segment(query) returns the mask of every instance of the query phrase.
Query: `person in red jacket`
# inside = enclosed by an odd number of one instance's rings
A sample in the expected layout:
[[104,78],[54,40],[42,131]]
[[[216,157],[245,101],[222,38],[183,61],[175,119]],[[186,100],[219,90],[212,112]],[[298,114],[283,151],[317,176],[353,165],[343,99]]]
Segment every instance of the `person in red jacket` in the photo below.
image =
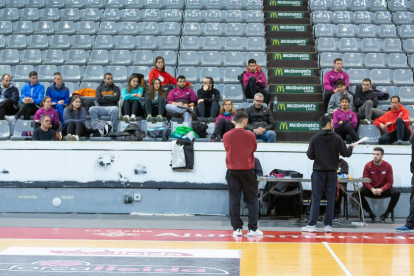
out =
[[[177,84],[177,80],[167,72],[165,71],[165,67],[164,58],[160,56],[157,56],[155,60],[155,65],[150,72],[149,77],[149,83],[151,84],[153,79],[155,78],[159,78],[164,89],[168,91],[170,91],[175,88]],[[186,82],[186,86],[192,88],[193,86],[190,82]]]
[[363,177],[371,179],[371,183],[365,182],[360,190],[362,205],[364,209],[368,213],[370,217],[373,222],[378,220],[378,217],[374,214],[369,205],[365,197],[366,196],[374,198],[384,196],[391,197],[388,207],[385,213],[379,218],[383,223],[388,216],[393,210],[398,202],[400,195],[400,191],[397,189],[392,187],[393,183],[393,173],[392,166],[387,162],[382,160],[384,154],[384,150],[380,147],[375,147],[373,155],[373,161],[368,162],[365,166],[363,173]]
[[391,99],[391,105],[392,109],[379,118],[374,121],[374,125],[378,127],[383,131],[386,131],[387,133],[381,136],[378,140],[379,144],[392,144],[397,141],[397,145],[403,145],[402,141],[408,141],[410,137],[411,133],[410,126],[410,118],[409,111],[402,106],[400,102],[400,98],[397,96],[393,96]]

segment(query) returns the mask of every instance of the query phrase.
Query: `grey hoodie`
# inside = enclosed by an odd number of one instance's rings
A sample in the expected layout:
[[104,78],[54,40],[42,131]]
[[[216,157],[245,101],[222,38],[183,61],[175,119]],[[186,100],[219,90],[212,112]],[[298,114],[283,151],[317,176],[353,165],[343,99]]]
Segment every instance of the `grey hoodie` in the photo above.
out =
[[338,92],[333,94],[330,99],[328,106],[328,113],[333,113],[333,110],[341,108],[340,101],[343,96],[347,96],[349,98],[350,102],[349,108],[353,111],[355,111],[355,109],[353,101],[353,96],[347,91],[346,90],[344,94],[342,94]]

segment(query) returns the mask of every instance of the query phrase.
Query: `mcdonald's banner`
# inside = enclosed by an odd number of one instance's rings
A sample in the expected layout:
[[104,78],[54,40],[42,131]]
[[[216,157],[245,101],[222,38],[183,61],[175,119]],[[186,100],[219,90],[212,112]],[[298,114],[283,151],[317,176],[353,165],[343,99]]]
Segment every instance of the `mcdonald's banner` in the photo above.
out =
[[303,0],[267,0],[268,5],[271,6],[302,6]]
[[274,68],[273,71],[273,75],[276,76],[294,77],[295,76],[313,76],[314,74],[314,73],[313,69],[298,69],[280,68]]
[[318,111],[318,104],[314,103],[283,103],[279,102],[277,107],[277,111],[297,112],[314,111]]
[[311,54],[305,53],[273,53],[272,57],[274,61],[275,60],[311,60]]
[[304,12],[268,12],[268,18],[289,18],[298,19],[304,18]]
[[274,85],[274,92],[279,93],[316,93],[316,85]]
[[307,25],[294,25],[282,24],[284,25],[278,24],[272,24],[274,25],[270,25],[270,31],[285,32],[303,32],[307,31]]
[[271,45],[285,45],[302,46],[310,44],[308,39],[271,39]]
[[319,122],[277,122],[277,131],[288,131],[292,132],[299,131],[303,132],[312,131],[318,131],[320,130],[320,126]]

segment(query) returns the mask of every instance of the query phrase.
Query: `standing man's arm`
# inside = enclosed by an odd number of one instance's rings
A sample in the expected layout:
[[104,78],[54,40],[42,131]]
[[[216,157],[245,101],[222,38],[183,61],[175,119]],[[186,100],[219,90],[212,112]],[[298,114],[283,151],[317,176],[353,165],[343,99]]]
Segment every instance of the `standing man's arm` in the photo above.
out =
[[314,137],[312,137],[311,141],[310,141],[308,149],[306,153],[308,157],[310,160],[314,160],[315,158],[315,154],[314,141]]
[[341,156],[346,157],[350,157],[352,154],[353,148],[352,146],[346,147],[345,144],[341,138],[338,139],[339,147],[339,151]]

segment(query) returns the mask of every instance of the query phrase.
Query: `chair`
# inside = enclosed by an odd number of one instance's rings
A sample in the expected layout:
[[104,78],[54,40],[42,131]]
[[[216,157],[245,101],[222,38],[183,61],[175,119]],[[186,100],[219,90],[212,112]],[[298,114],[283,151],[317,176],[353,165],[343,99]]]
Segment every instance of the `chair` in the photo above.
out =
[[225,67],[223,81],[226,84],[232,84],[239,83],[238,76],[242,74],[245,69],[243,68],[231,67],[227,67],[226,69]]
[[93,21],[97,22],[101,21],[101,14],[98,8],[94,8],[90,7],[91,8],[85,8],[84,10],[80,11],[80,20],[83,21]]
[[66,35],[71,35],[75,34],[75,26],[73,21],[60,21],[57,28],[56,33]]
[[202,34],[200,23],[192,22],[188,22],[183,24],[183,31],[182,35],[185,36],[201,36]]
[[65,0],[65,6],[69,8],[84,8],[84,1],[82,0]]
[[377,26],[373,24],[362,24],[358,26],[358,37],[360,38],[364,38],[369,37],[373,38],[377,37],[377,33],[376,32]]
[[205,34],[203,35],[206,36],[222,36],[224,33],[226,28],[225,26],[227,25],[220,23],[209,22],[204,24],[204,28],[200,31]]
[[408,39],[404,41],[404,45],[403,48],[404,52],[409,53],[407,54],[411,54],[414,53],[414,39]]
[[51,50],[47,50],[46,53],[45,58],[43,63],[45,64],[54,65],[63,65],[64,63],[64,58],[63,51],[61,50],[55,50],[49,49]]
[[314,25],[314,30],[315,36],[316,38],[325,37],[334,37],[334,32],[331,24],[319,24],[315,26]]
[[[163,57],[164,58],[164,62],[166,66],[171,66],[175,67],[177,64],[177,52],[174,51],[164,50],[158,52],[158,55]],[[153,64],[154,59],[153,59],[151,64]]]
[[[343,57],[343,63],[345,68],[362,68],[363,66],[362,58],[360,53],[345,53]],[[332,67],[332,60],[334,60],[335,59],[330,59],[330,67]],[[329,66],[325,66],[325,68],[329,68]]]
[[32,36],[31,36],[29,45],[28,46],[29,49],[48,49],[49,47],[48,37],[45,35],[34,35]]
[[92,40],[90,35],[75,35],[73,38],[72,47],[70,48],[75,49],[79,49],[88,50],[92,48]]
[[267,58],[265,53],[261,52],[249,52],[247,55],[247,59],[244,59],[244,63],[247,67],[247,61],[251,59],[255,59],[257,63],[258,64],[262,67],[264,68],[267,67]]
[[246,13],[246,23],[263,23],[264,21],[264,16],[263,11],[259,10],[248,10]]
[[123,22],[130,21],[136,23],[138,22],[136,21],[140,21],[140,17],[141,15],[139,10],[137,9],[127,9],[123,11],[122,10],[123,16],[122,14]]
[[[222,13],[222,15],[224,18],[226,23],[240,23],[244,22],[243,16],[243,12],[240,10],[233,10],[229,11],[225,12],[227,13]],[[254,21],[255,23],[255,20]],[[263,21],[262,22],[263,24]]]
[[52,82],[54,77],[54,73],[57,72],[57,67],[54,65],[40,65],[38,71],[38,80],[41,82]]
[[85,50],[81,49],[70,49],[68,53],[66,63],[68,65],[80,65],[78,66],[85,65],[87,62],[86,54]]
[[190,9],[192,10],[185,10],[183,20],[185,22],[202,22],[203,20],[201,12],[202,11],[196,10]]
[[109,66],[107,71],[113,75],[113,81],[116,82],[126,82],[128,78],[127,74],[127,70],[125,66]]
[[36,8],[40,9],[45,7],[45,1],[43,0],[30,0],[26,1],[26,8]]
[[199,79],[197,75],[197,71],[195,67],[178,67],[178,70],[177,75],[181,75],[186,76],[186,80],[191,83],[195,83],[199,81]]
[[157,43],[156,43],[159,49],[159,50],[163,50],[178,51],[179,47],[179,38],[176,36],[161,36],[156,38]]
[[6,43],[5,39],[3,35],[0,35],[0,49],[4,49],[6,47]]
[[184,7],[184,2],[186,1],[182,0],[167,0],[167,2],[165,6],[166,9],[181,9],[181,11]]
[[145,5],[145,1],[143,0],[128,0],[125,6],[127,10],[128,9],[143,9]]
[[243,39],[240,37],[228,37],[226,39],[224,47],[225,51],[243,51],[244,49],[243,43]]
[[208,0],[206,5],[206,9],[211,10],[209,9],[214,10],[220,10],[224,8],[224,6],[221,0]]
[[134,65],[153,65],[155,58],[152,51],[150,50],[140,50],[142,51],[137,51],[134,58]]
[[3,13],[1,19],[1,20],[8,21],[18,21],[20,18],[19,12],[17,8],[5,8],[4,10],[3,8]]
[[361,51],[365,53],[376,52],[381,52],[380,46],[378,40],[375,38],[363,38],[362,40],[361,47]]
[[131,55],[129,50],[115,50],[112,55],[111,64],[112,65],[120,65],[127,66],[131,64],[132,62]]
[[60,19],[60,14],[58,8],[56,8],[48,7],[43,10],[43,12],[40,12],[41,16],[41,20],[44,21],[59,21]]
[[396,29],[395,25],[391,24],[384,24],[380,25],[379,33],[379,37],[382,38],[392,38],[397,37]]
[[[209,51],[205,51],[202,53],[201,60],[201,65],[204,66],[221,66],[222,63],[220,58],[220,54],[219,52]],[[241,60],[242,62],[242,59]]]
[[115,8],[122,9],[125,5],[123,0],[107,0],[105,5],[104,3],[104,7],[107,8]]
[[405,105],[410,105],[414,104],[414,88],[412,87],[401,87],[399,92],[399,96],[401,100],[401,101],[405,106],[405,108],[409,109],[411,118],[414,118],[414,110],[413,108],[414,106],[409,106],[410,108],[409,107]]
[[221,11],[219,10],[207,10],[206,16],[205,17],[205,21],[208,22],[224,22],[224,16],[223,16]]
[[402,52],[401,40],[397,38],[396,39],[392,38],[387,38],[385,39],[384,40],[383,46],[383,50],[385,53],[389,53]]
[[102,15],[102,21],[120,21],[121,19],[121,14],[119,10],[120,9],[112,8],[108,8],[110,9],[105,9]]
[[114,44],[113,39],[111,35],[97,35],[95,41],[93,49],[102,49],[109,50],[114,48]]
[[156,22],[144,22],[140,24],[141,26],[141,35],[150,35],[157,36],[159,33],[158,23]]
[[156,39],[154,36],[139,36],[141,37],[136,37],[135,44],[137,49],[148,50],[154,50],[157,48]]
[[0,64],[16,65],[19,64],[20,60],[18,50],[16,49],[3,49],[0,56]]
[[181,42],[180,44],[181,50],[200,50],[201,46],[200,47],[200,42],[199,37],[195,36],[186,36],[181,38]]
[[99,85],[99,83],[93,82],[82,82],[79,87],[79,89],[87,88],[90,89],[96,89]]
[[39,21],[40,17],[39,10],[36,8],[25,8],[22,12],[22,17],[24,20],[31,21]]
[[346,1],[344,0],[333,0],[331,3],[331,5],[330,10],[335,11],[343,10],[347,10],[347,8]]
[[399,26],[399,34],[400,38],[406,39],[410,39],[410,38],[414,37],[414,25],[401,25],[403,26]]
[[369,24],[373,23],[373,18],[371,17],[371,13],[368,11],[355,11],[354,14],[354,24]]
[[336,11],[334,14],[333,19],[333,23],[336,24],[351,24],[352,22],[351,17],[351,13],[348,11]]
[[182,15],[182,10],[174,9],[169,10],[161,11],[161,18],[164,18],[164,21],[173,22],[177,22],[181,23],[182,21],[183,16]]
[[199,61],[197,52],[193,51],[181,51],[179,57],[179,65],[182,66],[199,66],[200,62]]
[[96,35],[98,31],[96,30],[99,28],[99,24],[93,21],[83,21],[75,24],[76,34],[79,35]]
[[397,25],[410,24],[414,23],[413,22],[411,18],[411,13],[407,11],[397,11],[393,16],[393,22]]
[[372,0],[370,10],[373,11],[386,11],[387,9],[387,1],[383,0]]
[[37,23],[37,26],[34,31],[35,35],[36,34],[53,35],[55,31],[54,29],[54,25],[52,21],[41,21]]
[[12,142],[14,140],[31,140],[31,137],[26,136],[22,136],[22,132],[25,131],[29,131],[33,133],[33,126],[32,128],[33,121],[31,120],[17,120],[14,129],[13,135],[11,138]]
[[[357,52],[359,51],[358,42],[355,38],[341,38],[339,41],[339,51],[342,52]],[[334,49],[335,52],[336,50],[336,48],[332,48]],[[335,45],[334,43],[333,47]],[[326,42],[328,42],[327,40]]]
[[246,32],[246,36],[249,37],[255,37],[253,36],[264,37],[265,35],[265,25],[261,23],[248,23],[247,25]]
[[131,35],[121,35],[116,38],[116,42],[115,47],[117,49],[130,50],[134,50],[135,48],[135,44],[134,37]]
[[204,8],[203,4],[201,0],[186,0],[186,8],[189,9],[200,9],[198,10],[204,9]]
[[226,84],[224,87],[223,96],[223,100],[227,100],[228,99],[232,100],[232,102],[242,102],[244,98],[244,94],[242,88],[240,84]]
[[225,36],[229,37],[230,36],[242,37],[245,36],[245,32],[242,24],[240,23],[227,23],[226,25]]
[[98,33],[101,35],[113,35],[117,34],[117,27],[116,22],[110,21],[103,21],[100,23],[100,27]]
[[362,80],[366,77],[366,73],[364,69],[349,69],[347,72],[349,76],[349,80],[350,84],[354,85],[358,85],[362,83]]
[[406,11],[408,9],[405,4],[405,1],[403,0],[391,0],[386,2],[388,2],[388,9],[393,12],[402,11]]
[[366,56],[365,63],[365,67],[368,68],[386,68],[384,54],[380,53],[368,53]]
[[78,21],[80,20],[80,16],[79,9],[77,8],[66,8],[63,10],[63,14],[62,17],[64,20],[71,21]]
[[24,49],[27,47],[26,36],[24,35],[11,35],[8,42],[7,48],[20,49]]
[[317,24],[326,24],[333,23],[330,15],[332,13],[327,10],[319,10],[312,12],[312,23],[316,25]]
[[328,10],[329,8],[325,0],[312,0],[314,1],[310,1],[310,9],[311,11],[324,10]]
[[177,22],[165,22],[163,23],[159,23],[160,28],[159,26],[160,35],[169,36],[180,36],[181,32],[181,25]]
[[93,65],[105,65],[109,64],[109,58],[107,50],[92,50],[89,56],[88,64]]
[[220,72],[220,68],[216,67],[204,67],[201,69],[200,80],[200,81],[207,77],[209,77],[213,78],[216,83],[218,83],[222,82],[221,74]]
[[[242,67],[244,64],[244,62],[242,52],[226,52],[224,58],[224,65],[225,67],[232,66]],[[264,63],[260,63],[256,59],[256,63],[257,61],[259,65]]]
[[54,35],[52,39],[52,42],[50,48],[55,49],[68,49],[70,48],[70,44],[69,37],[68,35]]
[[405,54],[395,53],[391,53],[388,58],[388,68],[392,69],[403,68],[408,68],[407,60],[407,56]]
[[0,21],[0,34],[5,34],[3,35],[12,34],[13,32],[12,22],[10,21]]
[[146,8],[151,9],[161,9],[163,8],[163,4],[161,0],[146,0]]
[[[42,63],[42,59],[40,50],[36,49],[27,49],[25,50],[24,50],[22,59],[21,64],[38,65]],[[3,61],[0,61],[1,63],[6,64],[8,64]],[[4,49],[2,54],[3,54],[5,50]]]
[[388,69],[372,69],[371,72],[370,78],[373,83],[380,85],[390,85],[391,83],[390,77],[390,73]]
[[394,71],[393,80],[394,85],[414,85],[413,80],[413,72],[409,69],[397,69]]
[[[202,48],[203,50],[214,51],[218,51],[222,50],[222,41],[220,37],[209,37],[204,39],[204,45],[203,43]],[[236,41],[239,41],[240,43],[241,38],[234,38],[228,37],[230,38],[226,38],[226,40],[225,44],[229,44],[227,48],[227,50],[234,50],[239,47],[241,46],[239,45],[235,45]]]
[[85,69],[84,76],[85,77],[81,80],[84,82],[101,82],[103,79],[104,75],[104,71],[102,66],[96,65],[87,65]]
[[143,14],[142,20],[145,22],[158,22],[162,21],[161,18],[160,10],[152,9],[147,9],[149,10],[145,10],[144,15]]

